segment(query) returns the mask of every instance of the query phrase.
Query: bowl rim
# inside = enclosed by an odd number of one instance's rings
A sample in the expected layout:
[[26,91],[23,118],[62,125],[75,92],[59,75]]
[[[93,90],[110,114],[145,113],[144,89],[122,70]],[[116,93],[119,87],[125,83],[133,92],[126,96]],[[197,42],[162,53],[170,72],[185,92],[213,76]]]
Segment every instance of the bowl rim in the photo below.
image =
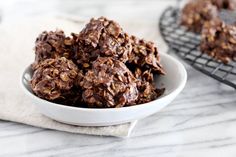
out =
[[175,58],[165,53],[158,53],[162,56],[164,56],[166,57],[171,61],[176,63],[182,72],[183,76],[182,80],[178,86],[178,87],[174,89],[169,93],[168,94],[158,98],[154,100],[147,103],[138,104],[138,105],[129,106],[118,108],[86,108],[78,107],[68,106],[61,104],[51,102],[47,100],[41,98],[35,95],[27,89],[26,88],[24,84],[24,77],[26,73],[30,68],[30,65],[25,68],[21,74],[20,82],[21,86],[21,87],[26,94],[32,98],[38,100],[36,101],[40,101],[42,103],[47,103],[56,107],[59,107],[63,109],[72,110],[82,111],[93,112],[105,112],[116,111],[114,112],[123,111],[127,111],[127,110],[139,108],[147,105],[151,105],[153,102],[167,99],[173,95],[177,94],[182,91],[187,81],[187,72],[183,64]]

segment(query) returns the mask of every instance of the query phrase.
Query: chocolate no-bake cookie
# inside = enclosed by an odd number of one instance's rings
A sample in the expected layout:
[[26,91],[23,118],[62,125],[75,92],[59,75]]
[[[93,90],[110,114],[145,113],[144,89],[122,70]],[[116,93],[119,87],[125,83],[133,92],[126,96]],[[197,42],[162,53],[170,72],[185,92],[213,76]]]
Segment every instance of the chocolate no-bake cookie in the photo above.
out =
[[185,26],[191,31],[199,33],[201,32],[203,24],[207,21],[217,18],[218,14],[218,11],[216,6],[212,4],[212,2],[208,0],[193,0],[186,4],[182,10],[181,20],[181,24]]
[[136,102],[137,104],[146,103],[156,99],[157,98],[161,95],[162,95],[165,89],[159,89],[155,87],[154,81],[154,77],[152,72],[150,71],[152,70],[147,70],[143,72],[140,68],[136,68],[134,73],[135,79],[136,77],[138,81],[137,84],[138,89],[139,93],[139,96]]
[[47,100],[66,99],[64,95],[69,95],[68,94],[74,85],[76,79],[78,74],[78,69],[76,65],[71,61],[65,58],[66,57],[60,57],[62,58],[51,59],[47,59],[39,63],[35,68],[35,70],[32,77],[31,84],[32,89],[35,94],[40,97]]
[[219,9],[220,9],[235,10],[236,8],[236,0],[208,0]]
[[35,44],[35,61],[32,65],[33,69],[37,64],[46,59],[62,57],[65,57],[69,59],[73,58],[74,53],[73,46],[73,39],[69,37],[66,37],[63,31],[61,30],[55,30],[57,31],[52,32],[54,31],[47,32],[47,31],[42,32],[37,38]]
[[236,60],[236,26],[232,25],[226,24],[221,20],[220,19],[216,19],[209,22],[206,22],[203,28],[201,38],[201,43],[200,47],[202,52],[206,53],[211,56],[223,62],[223,63],[227,63],[232,60]]
[[127,67],[122,62],[109,57],[101,57],[93,62],[92,69],[87,72],[84,77],[80,84],[84,90],[82,95],[85,102],[90,107],[121,107],[135,104],[135,102],[138,98],[137,81],[133,75]]
[[131,35],[132,51],[128,61],[129,65],[135,67],[139,67],[143,72],[147,70],[149,70],[154,73],[163,74],[165,73],[161,64],[160,63],[160,57],[158,51],[153,42],[149,42],[142,39],[138,39],[137,37]]
[[80,107],[87,107],[85,103],[83,102],[82,97],[82,92],[81,88],[76,88],[78,87],[74,86],[69,90],[62,93],[64,94],[58,98],[54,100],[51,100],[55,103],[61,104],[69,106]]
[[165,90],[164,88],[160,89],[156,88],[154,84],[149,82],[143,81],[139,82],[142,84],[138,85],[139,95],[139,96],[136,102],[138,104],[147,103],[156,99],[163,94]]
[[150,71],[152,70],[146,70],[144,71],[137,67],[138,68],[135,68],[133,73],[134,73],[135,78],[138,78],[136,79],[141,80],[147,82],[153,82],[154,80],[154,74]]
[[125,63],[128,59],[129,54],[131,51],[131,45],[130,40],[128,34],[124,33],[122,29],[119,25],[119,24],[111,20],[109,20],[103,17],[101,17],[97,19],[91,19],[90,21],[85,27],[79,34],[72,34],[77,44],[77,51],[76,55],[77,63],[83,67],[88,68],[86,67],[91,66],[91,62],[95,60],[98,56],[105,57],[112,57],[119,60]]

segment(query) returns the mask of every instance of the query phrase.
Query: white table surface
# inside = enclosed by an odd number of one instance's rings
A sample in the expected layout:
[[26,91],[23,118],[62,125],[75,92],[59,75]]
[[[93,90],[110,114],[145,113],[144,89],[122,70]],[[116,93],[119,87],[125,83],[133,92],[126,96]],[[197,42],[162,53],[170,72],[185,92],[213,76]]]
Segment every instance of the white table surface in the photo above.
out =
[[[33,157],[48,156],[63,156],[67,157],[80,156],[86,157],[91,156],[116,157],[120,156],[131,157],[155,156],[168,157],[234,157],[236,156],[236,94],[235,90],[221,84],[186,65],[188,72],[188,82],[183,92],[167,107],[160,112],[152,116],[139,121],[130,139],[123,139],[111,137],[103,137],[73,134],[51,130],[37,128],[20,124],[4,121],[0,121],[0,157],[27,156]],[[2,22],[9,22],[13,20],[20,20],[21,18],[48,15],[64,15],[74,17],[78,16],[86,19],[95,16],[99,16],[103,15],[116,20],[129,32],[156,42],[160,51],[167,51],[166,46],[159,43],[163,42],[158,32],[157,25],[157,20],[160,14],[166,6],[174,4],[174,0],[124,0],[116,1],[104,0],[100,1],[94,0],[86,0],[82,1],[70,0],[66,1],[60,0],[46,0],[36,1],[24,0],[20,1],[14,0],[0,1],[0,7],[2,16]],[[4,102],[0,96],[0,104]]]

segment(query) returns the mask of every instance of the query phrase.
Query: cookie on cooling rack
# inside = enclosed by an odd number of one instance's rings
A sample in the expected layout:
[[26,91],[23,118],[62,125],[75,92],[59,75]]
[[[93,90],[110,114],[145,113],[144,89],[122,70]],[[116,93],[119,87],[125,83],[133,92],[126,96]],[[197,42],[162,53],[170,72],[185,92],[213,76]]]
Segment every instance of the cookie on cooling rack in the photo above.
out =
[[236,8],[236,1],[234,0],[210,0],[214,6],[215,5],[218,9],[220,9],[235,10]]
[[208,22],[206,22],[203,27],[201,37],[201,41],[200,48],[203,53],[207,53],[207,54],[224,63],[228,63],[232,60],[236,61],[236,26],[234,25],[227,24],[221,20],[219,19],[215,19]]
[[203,0],[193,0],[195,1],[191,1],[185,5],[182,11],[181,18],[181,24],[185,26],[191,31],[198,33],[200,33],[202,29],[203,24],[207,21],[208,21],[217,17],[218,15],[217,7],[210,2],[211,1]]

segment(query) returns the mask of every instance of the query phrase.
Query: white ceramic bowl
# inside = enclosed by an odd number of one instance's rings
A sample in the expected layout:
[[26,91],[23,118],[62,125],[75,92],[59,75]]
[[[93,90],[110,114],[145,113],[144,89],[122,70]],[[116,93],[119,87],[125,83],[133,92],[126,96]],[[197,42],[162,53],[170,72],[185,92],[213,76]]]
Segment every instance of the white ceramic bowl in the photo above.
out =
[[129,122],[143,118],[153,114],[157,112],[166,106],[173,101],[176,96],[182,91],[186,83],[187,78],[187,74],[185,69],[183,65],[179,61],[172,57],[166,54],[161,54],[161,62],[167,74],[166,75],[155,78],[156,85],[159,87],[164,87],[166,88],[165,92],[162,96],[155,100],[148,103],[138,105],[134,106],[119,108],[109,108],[99,109],[83,108],[71,107],[58,104],[47,101],[40,98],[34,95],[29,85],[29,81],[32,75],[31,67],[26,68],[22,75],[21,82],[24,91],[28,96],[28,98],[32,100],[32,104],[36,106],[42,114],[53,119],[61,122],[75,125],[86,126],[104,126],[120,124],[124,123]]

